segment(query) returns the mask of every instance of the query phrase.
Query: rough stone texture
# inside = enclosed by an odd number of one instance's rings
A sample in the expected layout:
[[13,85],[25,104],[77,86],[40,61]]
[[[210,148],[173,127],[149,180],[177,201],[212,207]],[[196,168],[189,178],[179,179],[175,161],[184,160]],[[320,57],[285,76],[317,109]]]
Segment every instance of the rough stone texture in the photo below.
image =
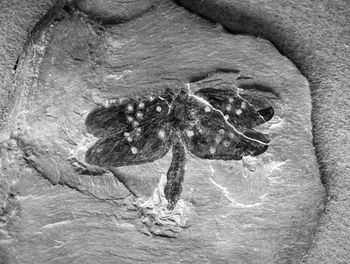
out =
[[100,21],[104,23],[113,23],[127,21],[137,16],[141,15],[149,9],[152,8],[153,4],[156,4],[157,0],[134,0],[130,1],[120,0],[78,0],[74,2],[78,8],[95,19]]
[[306,77],[310,80],[313,106],[313,111],[312,115],[314,142],[323,180],[328,190],[328,205],[308,257],[304,259],[304,263],[348,263],[350,258],[349,222],[350,216],[350,177],[349,156],[350,142],[349,103],[350,93],[349,85],[350,67],[350,47],[349,20],[350,6],[349,1],[315,1],[307,0],[292,2],[282,0],[278,1],[254,1],[218,0],[201,1],[192,0],[180,2],[194,11],[224,25],[231,31],[252,34],[266,38],[273,42],[280,51],[292,60]]
[[[9,244],[5,249],[21,263],[264,263],[298,263],[309,247],[322,209],[324,192],[321,185],[312,144],[311,125],[311,100],[306,80],[289,60],[278,53],[268,41],[248,36],[231,35],[218,26],[210,23],[169,2],[127,23],[102,28],[83,16],[67,16],[49,22],[38,30],[20,60],[13,85],[16,89],[12,99],[8,130],[13,138],[2,144],[3,172],[17,176],[16,180],[8,184],[13,194],[7,198],[8,208],[4,218]],[[256,158],[248,157],[240,161],[207,161],[189,155],[180,206],[172,218],[187,223],[168,230],[161,230],[162,237],[151,237],[143,233],[158,233],[150,219],[153,211],[139,205],[149,197],[155,205],[159,198],[151,193],[155,190],[161,190],[163,179],[171,160],[171,153],[153,163],[119,168],[142,198],[137,199],[110,173],[84,163],[85,152],[97,139],[87,133],[84,122],[87,114],[97,106],[116,98],[155,94],[167,86],[176,88],[185,86],[191,77],[219,67],[240,69],[242,76],[251,76],[256,83],[261,83],[276,90],[280,97],[264,92],[265,97],[275,109],[275,118],[257,129],[270,135],[271,141],[268,151]],[[234,83],[236,76],[230,75],[223,80]],[[144,224],[139,221],[140,217],[147,220]]]
[[[225,1],[226,5],[206,6],[202,14],[208,15],[216,10],[226,11],[228,16],[224,16],[232,21],[241,14],[245,16],[232,27],[218,17],[216,19],[234,31],[253,33],[269,39],[276,44],[281,52],[291,58],[311,81],[314,108],[313,113],[313,122],[318,126],[314,131],[317,141],[316,149],[321,163],[324,180],[328,185],[330,196],[326,214],[315,240],[315,246],[311,248],[310,257],[303,260],[308,263],[346,263],[349,258],[349,244],[347,223],[349,218],[349,194],[348,189],[350,185],[347,181],[349,170],[347,165],[349,158],[347,154],[349,147],[346,145],[348,141],[348,104],[347,96],[349,79],[348,54],[349,33],[347,32],[348,24],[349,5],[347,1],[300,1],[296,4],[288,1],[253,1],[243,2],[231,0]],[[10,47],[15,47],[19,51],[23,45],[26,31],[34,25],[36,19],[44,14],[46,10],[36,6],[45,6],[50,1],[15,1],[9,1],[3,0],[0,4],[0,14],[2,34],[1,48],[2,67],[1,78],[6,77],[8,81],[12,68],[16,61],[18,51],[12,52]],[[27,189],[21,193],[32,195],[31,191],[39,195],[48,193],[42,190],[46,186],[49,190],[51,185],[35,176],[29,176],[33,171],[27,169],[24,163],[25,167],[19,168],[23,176],[22,186]],[[64,207],[68,211],[80,206],[84,208],[84,204],[78,203],[73,206],[68,202],[57,200],[51,204],[49,212],[64,212]],[[12,189],[2,181],[2,187],[7,195],[3,201],[6,212],[11,212],[11,208],[17,208],[16,202],[13,198]],[[15,263],[15,260],[9,261],[8,252],[1,251],[2,262]],[[34,199],[31,203],[32,208],[40,208],[41,202],[36,203]],[[13,149],[16,143],[12,141],[6,144],[7,149]],[[104,190],[100,194],[110,198],[109,193]],[[1,152],[2,157],[11,155],[7,152]],[[107,213],[103,212],[98,218],[98,222]],[[70,191],[66,188],[62,187],[58,192]],[[39,186],[28,191],[28,186]],[[54,257],[51,262],[60,263]],[[1,87],[9,88],[8,82]],[[140,184],[140,179],[136,179],[135,184]],[[17,153],[10,153],[15,159]],[[89,253],[87,259],[91,256],[92,263],[94,259]],[[39,14],[34,17],[27,14]],[[8,38],[17,40],[8,42]],[[21,174],[14,173],[14,178]],[[88,185],[92,182],[83,181]],[[52,193],[45,195],[50,198]],[[213,3],[214,1],[206,1],[206,3]],[[16,230],[10,230],[14,235]],[[224,1],[215,1],[220,4]],[[60,204],[62,209],[57,209]],[[96,215],[101,211],[96,210]],[[197,2],[203,4],[202,0]]]
[[[1,70],[0,79],[0,120],[3,120],[3,111],[6,104],[7,98],[10,91],[12,71],[16,63],[17,58],[22,51],[25,42],[30,32],[41,17],[45,14],[48,9],[52,7],[55,1],[53,0],[39,0],[19,1],[11,0],[13,1],[2,0],[0,3],[0,26],[1,30],[0,39],[0,72]],[[0,129],[4,123],[0,122]]]

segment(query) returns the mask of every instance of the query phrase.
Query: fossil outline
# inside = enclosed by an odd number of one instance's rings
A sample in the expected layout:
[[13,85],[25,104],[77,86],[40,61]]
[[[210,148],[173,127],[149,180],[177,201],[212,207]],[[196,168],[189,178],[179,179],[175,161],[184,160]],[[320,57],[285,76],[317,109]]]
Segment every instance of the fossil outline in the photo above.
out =
[[[152,162],[166,155],[172,145],[172,160],[167,173],[167,182],[164,189],[164,193],[167,200],[169,210],[174,209],[182,191],[182,184],[185,172],[186,154],[186,149],[194,155],[203,159],[240,160],[244,156],[250,155],[255,156],[259,155],[267,150],[269,141],[266,135],[254,130],[254,127],[271,119],[275,113],[271,106],[258,111],[249,101],[238,94],[234,89],[226,88],[206,88],[200,89],[193,93],[189,88],[178,91],[167,88],[162,94],[156,97],[150,96],[146,98],[137,99],[131,98],[115,102],[108,106],[96,108],[89,113],[85,122],[88,132],[100,139],[86,152],[86,162],[90,164],[105,167],[116,167],[140,164]],[[198,82],[206,77],[199,77]]]

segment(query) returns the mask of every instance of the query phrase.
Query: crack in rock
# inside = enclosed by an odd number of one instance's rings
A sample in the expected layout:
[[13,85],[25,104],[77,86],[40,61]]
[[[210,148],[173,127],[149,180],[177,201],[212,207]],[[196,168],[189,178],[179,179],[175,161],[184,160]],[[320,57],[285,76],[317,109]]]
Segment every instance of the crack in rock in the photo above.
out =
[[259,206],[263,203],[261,203],[247,204],[243,204],[238,202],[233,198],[231,194],[228,190],[228,188],[223,186],[219,184],[213,179],[215,171],[214,170],[212,166],[212,162],[210,162],[210,166],[211,174],[209,178],[210,182],[220,190],[227,199],[231,202],[232,206],[232,207],[249,208]]

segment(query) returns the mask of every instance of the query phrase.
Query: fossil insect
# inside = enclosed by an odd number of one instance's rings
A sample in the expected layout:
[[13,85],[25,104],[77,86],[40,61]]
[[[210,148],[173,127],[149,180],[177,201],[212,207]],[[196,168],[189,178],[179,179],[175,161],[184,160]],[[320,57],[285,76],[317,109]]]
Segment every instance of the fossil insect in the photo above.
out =
[[274,113],[272,106],[258,110],[248,99],[240,96],[236,90],[227,88],[204,88],[192,93],[190,89],[183,89],[177,92],[171,89],[167,89],[160,95],[156,97],[146,97],[139,99],[130,98],[120,102],[116,102],[106,107],[98,107],[89,114],[86,120],[87,131],[100,139],[86,152],[86,161],[91,164],[103,167],[118,167],[152,162],[165,156],[172,146],[172,160],[167,175],[167,182],[164,189],[165,196],[168,202],[168,209],[173,210],[180,196],[185,172],[186,155],[188,151],[198,157],[204,159],[239,160],[248,155],[255,156],[267,151],[269,141],[266,135],[254,130],[254,127],[271,119]]

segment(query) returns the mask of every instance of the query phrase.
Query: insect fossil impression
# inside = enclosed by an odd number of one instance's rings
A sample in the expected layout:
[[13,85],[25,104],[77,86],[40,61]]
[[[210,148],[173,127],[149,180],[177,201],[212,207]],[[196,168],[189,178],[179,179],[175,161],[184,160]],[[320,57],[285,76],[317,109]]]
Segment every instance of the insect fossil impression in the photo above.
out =
[[252,129],[254,127],[271,119],[274,113],[273,108],[269,107],[259,110],[235,90],[230,88],[202,88],[193,93],[189,89],[178,92],[170,89],[165,90],[161,95],[155,98],[129,99],[104,107],[97,108],[90,113],[86,120],[86,125],[89,132],[100,139],[86,152],[86,162],[103,167],[117,167],[152,162],[164,156],[172,145],[172,159],[170,167],[167,173],[167,182],[164,189],[165,196],[168,202],[168,209],[173,210],[180,196],[185,172],[186,149],[196,156],[205,159],[238,160],[247,155],[256,156],[266,151],[269,141],[265,135]]

